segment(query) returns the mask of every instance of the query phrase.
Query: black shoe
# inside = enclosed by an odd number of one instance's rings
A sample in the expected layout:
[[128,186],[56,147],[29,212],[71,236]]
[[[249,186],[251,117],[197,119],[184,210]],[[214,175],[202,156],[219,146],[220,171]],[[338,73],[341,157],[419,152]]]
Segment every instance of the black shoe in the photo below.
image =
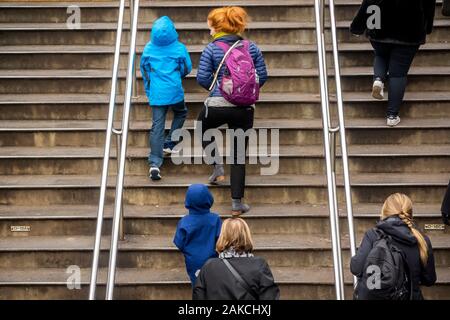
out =
[[151,180],[156,181],[161,180],[161,177],[159,168],[155,167],[151,167],[149,171],[149,178],[150,176]]

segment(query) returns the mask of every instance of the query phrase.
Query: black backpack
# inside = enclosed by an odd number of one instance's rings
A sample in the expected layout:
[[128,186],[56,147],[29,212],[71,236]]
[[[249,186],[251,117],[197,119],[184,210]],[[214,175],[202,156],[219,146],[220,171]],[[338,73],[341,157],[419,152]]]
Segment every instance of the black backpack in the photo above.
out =
[[409,270],[405,256],[403,252],[398,247],[394,245],[392,238],[380,229],[373,228],[378,237],[366,260],[362,277],[358,279],[358,283],[354,295],[354,300],[411,300],[412,296],[412,283]]

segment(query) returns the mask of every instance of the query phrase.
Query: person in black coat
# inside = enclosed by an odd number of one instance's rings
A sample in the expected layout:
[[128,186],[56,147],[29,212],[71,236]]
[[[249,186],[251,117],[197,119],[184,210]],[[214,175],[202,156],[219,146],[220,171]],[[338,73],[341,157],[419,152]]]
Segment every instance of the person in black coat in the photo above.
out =
[[376,99],[380,100],[384,99],[384,90],[385,84],[389,77],[389,99],[387,113],[387,126],[395,126],[400,123],[399,110],[405,94],[408,73],[419,47],[426,42],[426,36],[432,32],[436,5],[436,0],[363,0],[362,4],[350,27],[351,32],[356,35],[366,33],[375,51],[374,72],[374,79],[372,90],[372,96]]
[[442,216],[444,224],[449,225],[450,227],[450,181],[441,207]]
[[444,16],[450,17],[450,0],[443,0],[443,4],[442,13]]
[[[434,258],[431,241],[427,236],[421,234],[415,227],[413,223],[413,218],[412,203],[409,197],[403,194],[396,193],[387,198],[382,210],[381,220],[376,227],[380,229],[392,237],[394,244],[405,254],[406,260],[412,276],[413,300],[422,300],[423,296],[419,285],[432,286],[436,281],[436,275]],[[352,257],[350,267],[352,274],[359,278],[363,275],[366,259],[378,238],[374,229],[370,229],[365,235],[358,250],[356,255]]]
[[[253,247],[253,243],[250,231],[246,222],[240,218],[232,218],[224,221],[219,239],[216,247],[219,254],[219,258],[213,258],[208,260],[199,272],[193,291],[193,300],[275,300],[279,299],[280,292],[278,287],[275,283],[272,273],[267,263],[263,258],[255,257],[252,253]],[[226,259],[240,276],[244,282],[242,285],[222,260]]]

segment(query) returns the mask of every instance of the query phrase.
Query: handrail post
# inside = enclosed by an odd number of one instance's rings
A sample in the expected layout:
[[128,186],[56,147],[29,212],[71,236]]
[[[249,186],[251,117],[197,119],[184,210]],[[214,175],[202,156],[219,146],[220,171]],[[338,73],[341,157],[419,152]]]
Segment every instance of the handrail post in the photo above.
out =
[[134,0],[133,13],[130,44],[125,96],[122,123],[122,142],[120,154],[118,158],[119,170],[116,182],[116,193],[111,241],[109,265],[106,292],[106,300],[113,300],[113,294],[115,281],[117,257],[120,223],[120,212],[122,207],[125,170],[127,147],[129,125],[129,121],[132,93],[132,85],[134,74],[134,67],[138,19],[139,7],[139,0]]
[[[349,231],[351,257],[353,257],[356,253],[356,241],[355,236],[353,215],[352,200],[350,177],[349,172],[348,155],[346,139],[346,135],[343,103],[341,79],[339,58],[338,51],[337,31],[336,26],[335,7],[334,0],[329,0],[330,15],[332,39],[336,86],[337,98],[338,116],[339,120],[341,149],[343,167],[344,183],[348,224]],[[353,276],[353,283],[355,287],[358,279]]]
[[121,0],[119,7],[119,15],[118,19],[116,39],[112,77],[111,91],[109,103],[108,122],[107,121],[105,148],[104,151],[100,193],[97,219],[97,223],[95,239],[91,272],[89,295],[89,300],[95,300],[96,284],[97,283],[98,267],[101,245],[102,230],[104,214],[104,208],[106,196],[109,163],[111,147],[111,139],[113,127],[116,98],[116,94],[118,78],[122,32],[125,7],[125,0]]
[[325,160],[327,172],[327,179],[328,199],[331,229],[331,234],[334,268],[335,287],[337,300],[344,300],[344,286],[342,260],[341,256],[338,209],[336,205],[337,200],[336,193],[336,185],[335,176],[332,171],[332,158],[330,142],[330,118],[327,69],[326,64],[326,53],[324,31],[324,16],[322,15],[324,11],[324,2],[321,0],[315,0],[316,33],[318,54],[320,87],[321,95],[322,117],[323,123],[324,145]]
[[[121,130],[117,130],[113,129],[114,134],[115,132],[116,138],[116,160],[117,166],[116,170],[118,176],[119,173],[119,158],[121,147],[121,140],[122,134]],[[119,237],[120,241],[124,241],[125,239],[124,224],[124,210],[123,201],[122,204],[120,212],[120,220],[119,233]]]

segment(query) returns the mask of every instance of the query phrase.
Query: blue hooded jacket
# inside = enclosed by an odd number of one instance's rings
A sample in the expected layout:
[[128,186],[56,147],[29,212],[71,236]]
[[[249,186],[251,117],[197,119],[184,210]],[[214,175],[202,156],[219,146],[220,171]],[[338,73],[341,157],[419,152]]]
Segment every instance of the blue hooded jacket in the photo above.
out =
[[188,75],[192,70],[192,64],[189,54],[185,45],[178,41],[178,34],[172,21],[169,17],[164,16],[154,21],[151,33],[151,40],[145,47],[142,55],[140,68],[143,77],[146,94],[149,100],[149,104],[153,106],[160,106],[177,104],[184,100],[184,92],[182,84],[182,79]]
[[193,285],[196,280],[196,272],[201,269],[208,259],[218,256],[215,249],[217,240],[219,237],[222,223],[219,215],[210,212],[214,199],[207,186],[202,184],[193,184],[187,190],[185,202],[185,207],[189,210],[189,214],[184,217],[179,221],[174,239],[174,243],[185,256],[186,269]]

